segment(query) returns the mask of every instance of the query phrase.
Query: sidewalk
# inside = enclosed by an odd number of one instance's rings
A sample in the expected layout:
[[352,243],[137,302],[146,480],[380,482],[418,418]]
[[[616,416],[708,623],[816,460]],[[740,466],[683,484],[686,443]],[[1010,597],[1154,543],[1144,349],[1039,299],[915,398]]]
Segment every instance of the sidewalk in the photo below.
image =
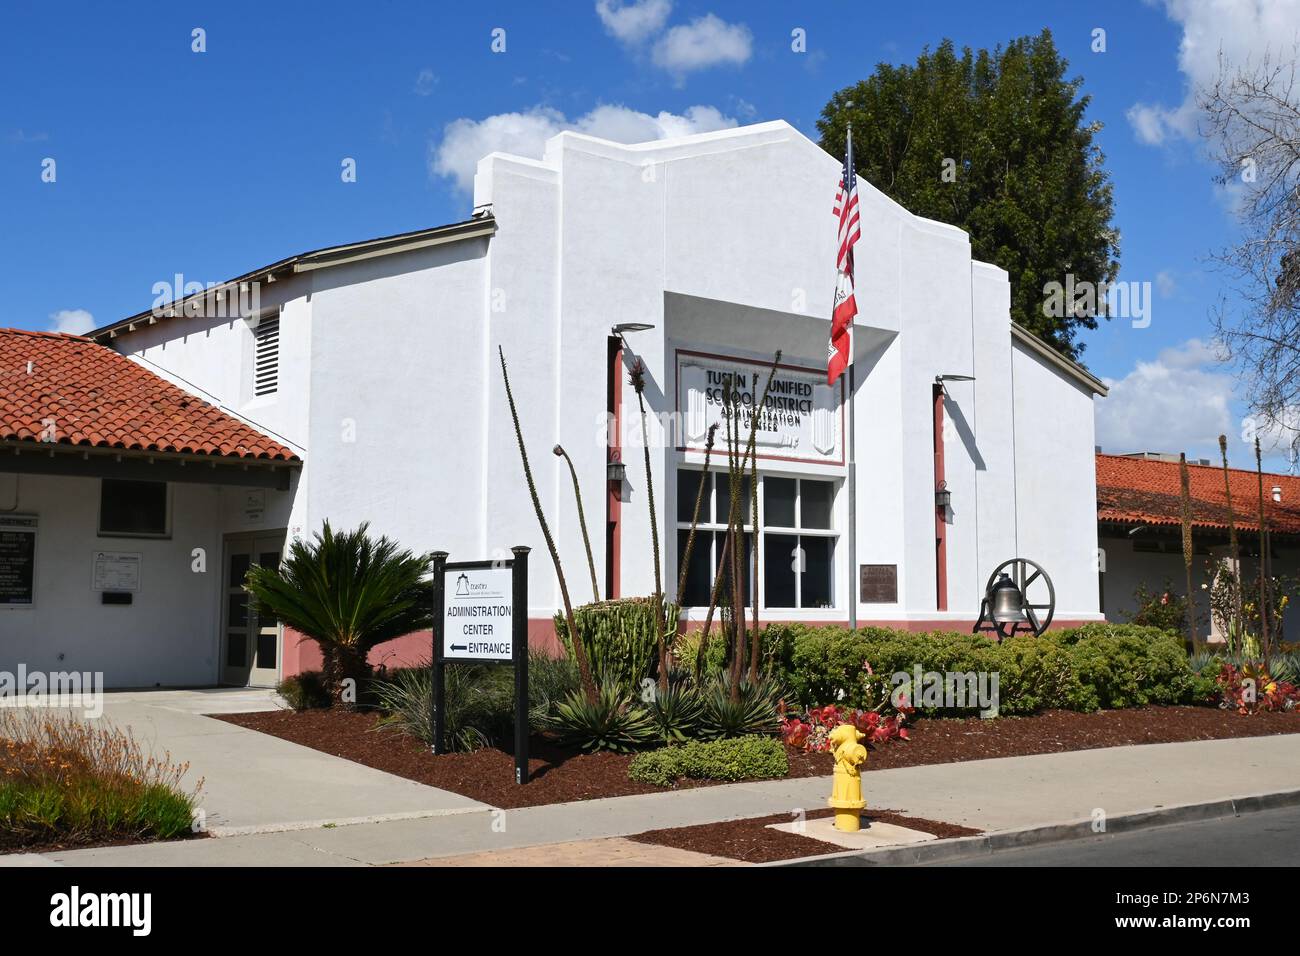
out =
[[138,742],[157,753],[169,752],[173,760],[191,764],[182,786],[190,787],[204,780],[199,802],[208,832],[225,837],[251,831],[288,828],[308,828],[366,820],[485,810],[485,804],[204,715],[279,709],[270,690],[212,689],[207,690],[110,692],[105,695],[104,717],[120,727],[129,727]]
[[[1140,746],[897,769],[864,774],[864,789],[869,805],[991,831],[1087,820],[1097,808],[1114,816],[1173,805],[1218,801],[1247,795],[1300,789],[1300,734]],[[649,830],[825,806],[830,780],[817,778],[728,785],[505,811],[490,808],[451,815],[184,842],[59,852],[31,861],[75,866],[380,865],[624,836]]]

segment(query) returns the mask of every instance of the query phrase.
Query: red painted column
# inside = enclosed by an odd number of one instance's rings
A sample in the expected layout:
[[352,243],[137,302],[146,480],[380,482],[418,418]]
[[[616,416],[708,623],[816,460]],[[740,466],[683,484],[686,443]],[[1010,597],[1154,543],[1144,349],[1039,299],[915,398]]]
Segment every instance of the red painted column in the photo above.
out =
[[[935,503],[936,574],[936,606],[939,611],[948,610],[947,587],[947,528],[945,508]],[[933,434],[934,456],[934,484],[936,493],[945,480],[944,445],[944,392],[942,384],[936,383],[933,387]]]
[[[607,481],[606,564],[605,599],[619,598],[621,591],[621,504],[622,482]],[[622,461],[621,437],[622,379],[623,360],[621,339],[610,337],[608,350],[609,358],[607,396],[607,420],[609,427],[607,434],[607,462]]]

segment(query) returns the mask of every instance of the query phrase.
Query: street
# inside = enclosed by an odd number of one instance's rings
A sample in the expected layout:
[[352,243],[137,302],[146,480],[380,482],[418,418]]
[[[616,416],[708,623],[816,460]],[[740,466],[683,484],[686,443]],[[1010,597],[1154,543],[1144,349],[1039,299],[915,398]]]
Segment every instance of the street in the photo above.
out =
[[1300,864],[1300,807],[1291,807],[1202,822],[1166,826],[1136,832],[1023,849],[1003,851],[973,859],[930,865],[971,867],[986,866],[1291,866]]

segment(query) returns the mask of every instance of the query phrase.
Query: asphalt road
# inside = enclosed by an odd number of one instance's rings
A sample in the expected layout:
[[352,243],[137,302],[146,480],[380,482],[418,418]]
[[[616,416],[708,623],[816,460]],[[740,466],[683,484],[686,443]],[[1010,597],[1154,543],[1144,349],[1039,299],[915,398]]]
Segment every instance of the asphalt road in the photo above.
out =
[[1300,866],[1300,806],[1246,814],[1239,817],[1176,825],[1024,849],[1000,851],[991,855],[955,862],[930,864],[934,866],[1057,866],[1078,867],[1101,866]]

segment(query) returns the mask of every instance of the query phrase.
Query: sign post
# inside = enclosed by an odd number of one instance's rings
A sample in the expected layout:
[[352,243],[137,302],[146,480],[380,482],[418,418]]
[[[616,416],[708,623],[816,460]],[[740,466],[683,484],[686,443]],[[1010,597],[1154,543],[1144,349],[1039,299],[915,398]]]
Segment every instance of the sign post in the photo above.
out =
[[513,664],[515,669],[515,743],[516,783],[528,783],[528,740],[527,557],[531,549],[523,546],[512,548],[512,560],[447,563],[448,552],[434,552],[432,694],[433,754],[446,753],[445,678],[447,663]]

